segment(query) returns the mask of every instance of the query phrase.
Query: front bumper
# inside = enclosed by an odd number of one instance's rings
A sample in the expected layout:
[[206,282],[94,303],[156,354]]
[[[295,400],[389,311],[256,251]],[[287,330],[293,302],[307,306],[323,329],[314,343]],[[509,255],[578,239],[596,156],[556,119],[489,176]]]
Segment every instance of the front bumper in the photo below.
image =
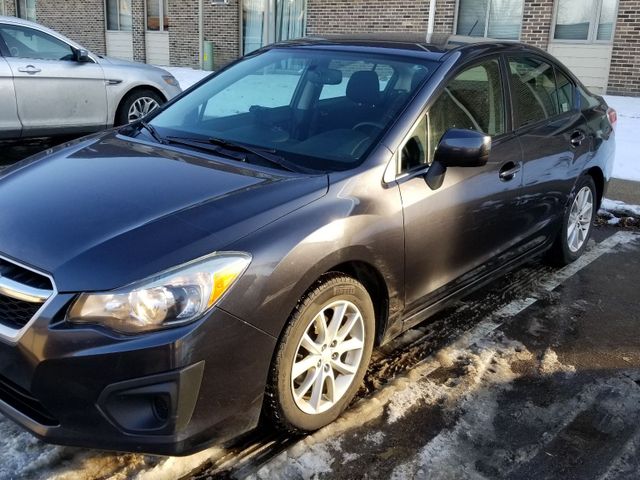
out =
[[0,340],[0,412],[29,430],[44,441],[71,446],[167,455],[187,454],[213,443],[225,441],[253,428],[258,422],[267,374],[276,339],[220,309],[214,309],[204,318],[193,324],[169,330],[134,336],[124,336],[93,326],[71,327],[63,321],[64,312],[74,296],[59,294],[15,343]]

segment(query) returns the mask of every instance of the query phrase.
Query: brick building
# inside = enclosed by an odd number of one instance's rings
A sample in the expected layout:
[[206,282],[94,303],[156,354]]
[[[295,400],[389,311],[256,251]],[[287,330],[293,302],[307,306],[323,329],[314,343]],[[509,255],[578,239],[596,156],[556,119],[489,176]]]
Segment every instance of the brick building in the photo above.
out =
[[201,39],[213,42],[215,65],[220,66],[267,43],[307,35],[388,31],[423,33],[434,32],[521,40],[549,51],[561,60],[594,91],[640,96],[640,0],[0,0],[0,14],[16,15],[37,21],[63,33],[98,53],[162,65],[199,66],[202,55]]

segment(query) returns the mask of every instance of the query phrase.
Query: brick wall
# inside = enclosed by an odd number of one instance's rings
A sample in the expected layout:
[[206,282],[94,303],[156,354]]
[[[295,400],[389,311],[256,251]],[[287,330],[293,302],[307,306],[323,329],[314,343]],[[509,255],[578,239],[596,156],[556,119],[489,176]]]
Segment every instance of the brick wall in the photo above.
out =
[[454,27],[456,4],[456,0],[437,0],[434,24],[434,33],[440,33],[451,34],[455,31]]
[[635,96],[640,96],[640,0],[620,0],[614,40],[613,52],[607,94],[621,94]]
[[212,5],[211,2],[205,2],[204,7],[204,39],[214,42],[214,60],[215,68],[218,68],[234,60],[240,56],[240,0],[229,0],[228,5]]
[[367,33],[385,31],[420,33],[426,34],[427,28],[429,4],[429,0],[391,0],[383,1],[361,0],[308,0],[307,23],[307,34],[312,35],[354,33]]
[[16,12],[15,11],[15,1],[13,0],[0,0],[0,3],[4,3],[4,14],[8,16],[15,16]]
[[36,7],[36,18],[38,22],[65,35],[96,53],[101,54],[106,53],[105,34],[105,17],[103,0],[66,0],[62,2],[58,0],[37,0]]
[[550,33],[552,25],[554,2],[553,0],[524,0],[523,19],[521,31],[521,41],[538,47],[544,49],[548,47]]
[[132,18],[132,36],[134,60],[140,62],[146,62],[146,52],[145,33],[146,29],[145,10],[145,0],[131,0]]
[[195,67],[199,67],[198,26],[198,10],[197,3],[192,0],[171,0],[169,3],[169,9],[170,27],[169,31],[170,41],[170,60],[172,65],[188,66]]

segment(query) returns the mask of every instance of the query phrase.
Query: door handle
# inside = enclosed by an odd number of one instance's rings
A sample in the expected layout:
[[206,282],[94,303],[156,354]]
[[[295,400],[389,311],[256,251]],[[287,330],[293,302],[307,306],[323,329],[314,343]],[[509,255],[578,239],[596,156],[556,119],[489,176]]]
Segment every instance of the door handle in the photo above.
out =
[[502,166],[499,172],[499,178],[503,181],[510,181],[519,173],[521,169],[520,165],[513,162],[508,162]]
[[573,133],[570,138],[570,142],[573,147],[579,147],[585,139],[586,138],[585,134],[581,131],[578,130]]
[[41,72],[41,69],[38,68],[32,65],[27,65],[26,67],[22,67],[18,68],[18,71],[25,73],[31,74],[35,74]]

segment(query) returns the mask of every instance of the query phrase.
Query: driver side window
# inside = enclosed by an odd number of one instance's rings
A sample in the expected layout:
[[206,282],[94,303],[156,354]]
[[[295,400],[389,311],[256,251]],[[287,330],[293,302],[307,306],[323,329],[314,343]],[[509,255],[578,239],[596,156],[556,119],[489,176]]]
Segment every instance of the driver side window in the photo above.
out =
[[[505,133],[505,110],[499,62],[496,58],[464,70],[450,81],[430,109],[425,120],[420,122],[401,151],[400,172],[411,170],[418,165],[431,164],[434,153],[440,140],[446,131],[453,128],[474,130],[493,136]],[[424,153],[418,153],[421,147]]]
[[74,61],[74,53],[71,47],[65,43],[49,35],[30,28],[14,25],[4,25],[0,27],[0,33],[9,51],[10,56],[16,58],[21,58],[45,60],[51,60]]

